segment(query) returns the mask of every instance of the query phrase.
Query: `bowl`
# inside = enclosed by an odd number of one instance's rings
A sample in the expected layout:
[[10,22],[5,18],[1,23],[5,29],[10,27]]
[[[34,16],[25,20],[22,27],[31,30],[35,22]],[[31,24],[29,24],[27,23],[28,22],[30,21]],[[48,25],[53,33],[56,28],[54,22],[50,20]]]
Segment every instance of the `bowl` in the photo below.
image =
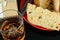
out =
[[[29,22],[27,18],[27,14],[26,11],[23,17],[26,22],[35,28],[36,28],[40,30],[49,31],[53,31],[55,30],[45,28],[41,26],[35,25]],[[21,0],[20,3],[20,9],[21,11],[23,7],[27,0]],[[32,0],[32,2],[30,3],[34,3],[34,0]],[[25,9],[24,8],[24,10],[25,10]]]

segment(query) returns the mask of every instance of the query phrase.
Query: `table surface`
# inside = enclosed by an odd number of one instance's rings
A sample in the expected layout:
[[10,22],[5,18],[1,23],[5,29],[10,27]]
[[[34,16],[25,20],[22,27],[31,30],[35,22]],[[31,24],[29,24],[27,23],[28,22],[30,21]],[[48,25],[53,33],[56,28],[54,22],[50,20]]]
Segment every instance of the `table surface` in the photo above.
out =
[[[59,32],[55,31],[50,32],[39,30],[33,27],[26,22],[24,20],[25,29],[26,35],[25,40],[60,40],[60,30]],[[3,40],[1,33],[0,35],[0,40]],[[19,5],[19,0],[18,3]],[[18,7],[19,9],[19,6]]]
[[24,39],[29,40],[60,40],[60,30],[59,32],[55,31],[47,32],[48,31],[39,30],[35,28],[28,24],[29,23],[24,22],[25,26],[26,34],[26,38]]

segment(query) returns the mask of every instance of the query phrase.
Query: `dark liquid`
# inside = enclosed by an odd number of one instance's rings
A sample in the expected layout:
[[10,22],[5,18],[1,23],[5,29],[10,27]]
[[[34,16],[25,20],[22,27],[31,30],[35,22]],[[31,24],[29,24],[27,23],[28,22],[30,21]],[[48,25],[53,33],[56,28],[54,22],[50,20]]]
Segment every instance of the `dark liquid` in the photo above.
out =
[[[22,23],[20,22],[21,20],[16,17],[12,18],[10,18],[5,20],[2,25],[2,28],[1,28],[3,32],[2,34],[5,40],[9,40],[7,39],[14,40],[18,40],[20,38],[21,39],[23,37],[24,33],[24,26],[20,24]],[[21,26],[20,27],[20,25],[21,25]]]

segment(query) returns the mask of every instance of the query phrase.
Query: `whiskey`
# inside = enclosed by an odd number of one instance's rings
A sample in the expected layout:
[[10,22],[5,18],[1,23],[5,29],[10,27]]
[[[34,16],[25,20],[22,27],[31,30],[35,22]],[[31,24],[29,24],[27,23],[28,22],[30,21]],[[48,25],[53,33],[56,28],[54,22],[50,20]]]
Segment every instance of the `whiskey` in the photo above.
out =
[[2,28],[1,28],[3,32],[2,33],[3,39],[6,40],[21,40],[23,37],[23,40],[25,35],[24,32],[24,26],[21,20],[17,17],[11,17],[13,18],[9,18],[3,21],[2,26]]

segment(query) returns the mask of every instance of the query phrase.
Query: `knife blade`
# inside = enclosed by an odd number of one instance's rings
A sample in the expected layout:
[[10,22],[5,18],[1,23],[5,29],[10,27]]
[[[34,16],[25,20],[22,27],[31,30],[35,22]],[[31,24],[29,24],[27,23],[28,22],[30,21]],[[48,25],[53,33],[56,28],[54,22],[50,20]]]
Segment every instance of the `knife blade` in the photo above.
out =
[[26,9],[27,3],[31,3],[33,1],[31,0],[27,0],[23,7],[21,11],[22,15],[24,16],[24,15],[26,11]]

